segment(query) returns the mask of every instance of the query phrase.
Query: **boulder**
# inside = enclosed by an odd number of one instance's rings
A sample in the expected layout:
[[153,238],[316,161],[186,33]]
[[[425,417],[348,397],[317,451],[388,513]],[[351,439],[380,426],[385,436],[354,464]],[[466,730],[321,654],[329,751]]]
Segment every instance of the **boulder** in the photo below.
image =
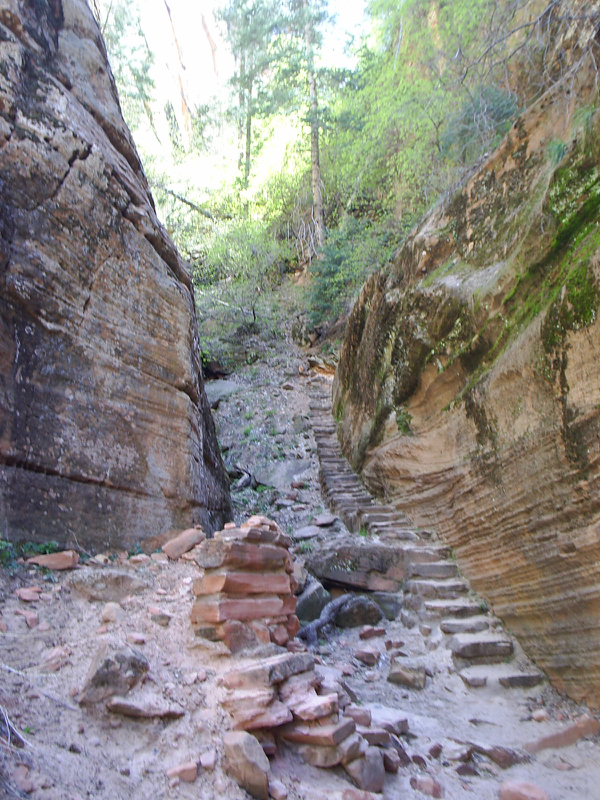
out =
[[78,698],[79,704],[94,704],[114,695],[122,695],[127,693],[134,685],[138,683],[149,670],[149,664],[145,656],[138,651],[128,647],[114,652],[109,652],[108,645],[103,644],[98,650],[92,661]]
[[298,597],[298,601],[296,609],[296,614],[301,621],[308,622],[318,619],[323,609],[331,599],[331,595],[317,579],[310,579],[304,590]]
[[24,0],[11,0],[2,18],[2,52],[0,56],[2,122],[0,228],[0,431],[1,528],[17,540],[77,542],[88,549],[124,548],[173,528],[182,529],[198,523],[211,532],[230,516],[228,485],[201,376],[201,360],[192,282],[186,268],[157,215],[140,159],[122,116],[117,92],[98,24],[86,0],[65,0],[32,5]]
[[226,733],[223,738],[224,750],[224,767],[226,772],[245,790],[251,795],[259,800],[268,800],[269,794],[269,780],[270,766],[269,761],[257,739],[246,731],[232,731]]
[[365,625],[373,625],[380,621],[383,615],[379,606],[369,598],[364,596],[356,596],[348,599],[341,609],[336,613],[335,620],[336,625],[346,628],[357,627]]
[[359,789],[366,791],[377,793],[383,790],[385,778],[385,771],[382,754],[378,747],[369,746],[363,756],[344,765],[344,767]]

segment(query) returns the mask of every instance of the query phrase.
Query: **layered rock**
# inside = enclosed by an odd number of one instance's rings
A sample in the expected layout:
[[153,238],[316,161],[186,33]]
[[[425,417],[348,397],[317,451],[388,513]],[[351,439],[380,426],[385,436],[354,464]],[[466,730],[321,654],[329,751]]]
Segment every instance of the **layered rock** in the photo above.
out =
[[297,586],[293,573],[294,569],[289,550],[291,539],[283,533],[276,523],[261,516],[253,516],[238,528],[232,522],[222,531],[216,532],[213,539],[202,542],[194,551],[194,558],[203,571],[193,584],[193,591],[197,599],[192,608],[191,621],[196,634],[213,641],[223,641],[232,652],[272,642],[283,647],[299,631],[299,621],[295,614],[297,599],[293,594]]
[[592,106],[595,96],[594,32],[590,29],[577,38],[582,63],[515,123],[503,143],[448,202],[437,207],[407,239],[389,271],[370,277],[352,313],[334,385],[334,409],[343,450],[370,488],[422,526],[435,527],[455,552],[464,574],[559,688],[593,705],[600,706],[600,330],[600,239],[598,228],[600,201],[600,125]]
[[230,518],[227,484],[201,379],[197,326],[192,285],[182,261],[157,218],[145,176],[122,115],[100,32],[85,0],[46,0],[35,5],[17,0],[0,2],[0,507],[0,534],[2,538],[71,541],[90,547],[126,546],[142,539],[199,523],[209,532]]

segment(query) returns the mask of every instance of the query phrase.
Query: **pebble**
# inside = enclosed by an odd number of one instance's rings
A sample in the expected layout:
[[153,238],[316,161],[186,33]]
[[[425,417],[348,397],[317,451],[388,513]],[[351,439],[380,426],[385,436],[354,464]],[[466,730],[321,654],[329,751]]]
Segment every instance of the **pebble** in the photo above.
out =
[[126,639],[128,643],[136,645],[142,645],[146,643],[146,638],[144,634],[136,632],[131,632],[127,634]]
[[217,761],[217,753],[215,749],[211,749],[204,753],[200,757],[200,763],[203,769],[206,770],[211,771],[215,769]]
[[113,623],[120,619],[123,615],[123,610],[119,603],[115,602],[107,602],[102,610],[101,619],[103,623]]
[[536,709],[532,714],[532,719],[537,722],[541,722],[545,721],[549,719],[549,715],[546,709]]

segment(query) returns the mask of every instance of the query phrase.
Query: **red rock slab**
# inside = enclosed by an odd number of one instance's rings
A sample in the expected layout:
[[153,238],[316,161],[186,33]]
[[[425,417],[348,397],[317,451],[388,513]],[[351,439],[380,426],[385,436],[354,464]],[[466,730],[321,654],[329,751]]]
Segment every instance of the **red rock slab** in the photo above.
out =
[[291,640],[294,638],[300,629],[300,623],[298,617],[295,615],[290,615],[286,624],[286,627]]
[[39,623],[39,618],[37,613],[33,611],[27,609],[23,609],[17,608],[15,610],[15,614],[24,617],[27,627],[31,629],[37,627]]
[[501,800],[549,800],[548,794],[538,786],[532,783],[513,780],[505,781],[501,786],[499,796]]
[[334,746],[339,744],[345,739],[355,733],[356,725],[352,719],[344,718],[339,723],[326,725],[315,725],[311,726],[304,724],[293,724],[282,729],[280,732],[281,737],[285,740],[303,744],[309,744],[329,746]]
[[195,559],[197,564],[206,569],[218,569],[223,567],[230,570],[267,571],[273,571],[283,569],[288,572],[293,572],[293,566],[289,554],[285,548],[264,544],[260,545],[241,541],[225,541],[217,539],[210,539],[201,543],[195,550]]
[[282,597],[283,605],[281,613],[286,616],[295,614],[296,609],[297,605],[297,597],[292,594],[287,594]]
[[286,701],[286,705],[292,712],[295,717],[303,721],[314,721],[330,715],[338,711],[338,699],[337,694],[332,694],[319,696],[312,689],[312,693],[307,692],[303,695],[299,695],[291,698]]
[[234,729],[250,731],[251,730],[277,728],[289,722],[293,719],[291,711],[283,704],[276,699],[270,706],[262,710],[250,709],[241,710],[237,709],[232,713],[233,725]]
[[279,614],[283,605],[282,599],[275,595],[248,598],[250,597],[231,598],[226,595],[210,595],[197,600],[192,606],[191,617],[192,624],[203,623],[210,623],[215,624],[229,620],[245,621],[258,619]]
[[367,708],[353,704],[349,704],[344,710],[345,715],[353,719],[359,725],[367,727],[371,726],[371,711]]
[[175,719],[183,716],[185,712],[183,708],[177,704],[173,703],[167,702],[160,697],[152,697],[134,698],[118,696],[113,696],[107,700],[106,707],[110,712],[133,718],[152,718]]
[[385,628],[381,627],[376,627],[369,625],[365,625],[361,630],[359,634],[359,638],[363,640],[367,640],[371,638],[380,637],[384,636],[386,632]]
[[61,570],[72,569],[77,566],[79,559],[78,554],[72,550],[68,550],[49,554],[40,555],[27,559],[27,564],[32,564],[54,570]]
[[38,587],[33,586],[31,587],[22,587],[16,590],[15,589],[15,594],[21,601],[26,602],[35,602],[40,599],[39,595],[42,593],[42,589]]
[[298,695],[303,695],[320,686],[322,681],[321,677],[313,670],[309,670],[289,677],[279,686],[279,697],[284,703]]
[[270,636],[271,641],[279,646],[285,646],[289,640],[289,635],[286,628],[283,624],[278,624],[273,626],[269,626],[269,630]]
[[369,745],[378,746],[382,746],[389,745],[391,741],[391,736],[390,732],[382,728],[357,725],[357,732],[367,741]]
[[436,779],[429,775],[420,775],[411,777],[410,782],[411,787],[434,798],[442,798],[444,793],[443,788],[439,782]]
[[[275,573],[210,571],[193,581],[193,592],[196,596],[200,596],[224,592],[232,594],[277,594],[290,595],[291,589],[289,574],[283,572]],[[295,611],[295,602],[293,607],[288,613]]]
[[202,542],[206,539],[206,535],[200,527],[194,527],[183,531],[175,537],[164,544],[161,549],[171,560],[175,560]]
[[542,749],[566,747],[573,744],[583,737],[590,735],[596,735],[600,730],[600,721],[587,715],[583,715],[572,725],[559,732],[542,737],[536,741],[525,744],[525,750],[534,755]]
[[246,667],[230,670],[223,678],[223,685],[229,689],[263,686],[270,686],[281,683],[291,676],[313,669],[314,661],[312,654],[305,652],[296,653],[286,652],[251,664]]
[[197,776],[198,766],[197,762],[189,761],[170,768],[166,772],[167,777],[170,779],[177,778],[181,781],[191,783],[195,782]]
[[292,543],[291,538],[287,535],[280,531],[273,531],[263,527],[246,526],[243,524],[240,528],[224,530],[214,535],[216,538],[225,541],[234,539],[263,544],[270,544],[288,549]]

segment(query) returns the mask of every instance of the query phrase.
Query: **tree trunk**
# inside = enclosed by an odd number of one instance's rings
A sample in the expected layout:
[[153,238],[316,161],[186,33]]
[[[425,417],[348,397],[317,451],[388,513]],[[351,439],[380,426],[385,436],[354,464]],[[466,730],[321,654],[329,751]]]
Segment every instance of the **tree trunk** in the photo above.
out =
[[319,146],[319,112],[316,76],[314,66],[313,37],[312,23],[308,17],[308,11],[309,5],[308,0],[304,0],[303,5],[307,15],[304,35],[307,54],[307,65],[309,89],[310,122],[311,132],[311,182],[313,206],[313,218],[315,234],[314,239],[314,247],[315,251],[323,246],[325,238],[324,212],[321,188],[321,176]]

